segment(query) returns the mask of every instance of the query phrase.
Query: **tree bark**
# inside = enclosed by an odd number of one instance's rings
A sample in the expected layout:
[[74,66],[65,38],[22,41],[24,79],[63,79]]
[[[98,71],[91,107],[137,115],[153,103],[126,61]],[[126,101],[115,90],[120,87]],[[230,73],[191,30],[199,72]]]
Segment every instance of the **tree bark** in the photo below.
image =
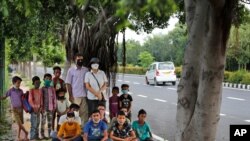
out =
[[216,130],[220,117],[221,95],[225,61],[226,42],[228,38],[231,25],[233,7],[237,4],[234,0],[222,1],[224,0],[212,1],[202,0],[198,1],[192,0],[185,0],[185,6],[186,18],[188,29],[188,41],[185,52],[183,68],[181,79],[178,88],[178,101],[176,118],[177,126],[175,140],[178,141],[214,141],[216,136]]

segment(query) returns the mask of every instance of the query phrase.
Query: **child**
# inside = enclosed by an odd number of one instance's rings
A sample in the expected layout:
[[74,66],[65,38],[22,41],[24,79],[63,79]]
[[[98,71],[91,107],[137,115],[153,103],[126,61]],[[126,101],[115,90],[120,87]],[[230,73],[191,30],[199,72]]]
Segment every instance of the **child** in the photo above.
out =
[[[55,89],[53,88],[52,81],[52,75],[47,73],[44,76],[44,87],[42,88],[43,98],[43,104],[42,117],[41,134],[42,138],[45,138],[45,135],[44,133],[46,122],[47,119],[48,132],[48,136],[50,135],[51,131],[51,127],[53,123],[53,116],[56,109],[56,103],[57,105]],[[47,140],[49,138],[47,137],[46,137]]]
[[69,103],[65,97],[65,91],[63,89],[59,89],[57,92],[57,97],[58,95],[57,100],[57,111],[56,109],[57,117],[57,132],[59,129],[60,125],[58,124],[59,122],[60,116],[66,114],[69,110]]
[[34,88],[30,89],[29,94],[29,102],[32,108],[31,117],[31,125],[30,136],[30,140],[34,140],[39,139],[39,132],[40,116],[41,110],[43,106],[43,98],[42,91],[43,90],[39,89],[40,85],[40,78],[38,76],[34,76],[32,79],[32,83],[34,86]]
[[100,112],[98,110],[94,110],[91,115],[91,120],[86,123],[84,127],[84,136],[83,134],[84,141],[104,141],[108,139],[107,126],[105,122],[101,120]]
[[111,121],[114,116],[115,118],[119,110],[119,95],[118,97],[119,92],[119,88],[117,87],[113,87],[112,90],[112,95],[109,99],[109,105],[110,115],[110,119]]
[[0,97],[0,100],[7,99],[5,98],[10,97],[12,107],[13,111],[14,117],[15,120],[18,125],[18,140],[22,140],[20,138],[21,131],[22,129],[25,134],[25,136],[24,140],[28,140],[28,131],[24,128],[23,123],[23,112],[21,96],[23,95],[23,91],[24,90],[20,89],[20,85],[22,80],[20,77],[16,76],[15,75],[12,79],[13,87],[7,91],[6,95],[4,97]]
[[128,117],[131,121],[131,113],[132,101],[133,101],[132,97],[129,93],[129,85],[127,84],[122,84],[121,87],[122,94],[119,98],[119,107],[126,107],[128,111]]
[[[61,68],[59,66],[55,66],[54,68],[53,66],[53,70],[54,78],[52,79],[53,83],[53,87],[55,88],[56,94],[58,94],[57,92],[58,90],[63,89],[66,93],[66,86],[64,80],[63,80],[60,78],[61,74]],[[52,123],[53,121],[52,125],[52,129],[54,130],[56,113],[55,111],[53,117]],[[57,95],[56,95],[57,97],[59,96]]]
[[137,120],[132,123],[132,127],[135,132],[137,137],[139,140],[140,141],[153,141],[152,135],[149,124],[145,121],[147,113],[146,112],[144,109],[140,109],[142,110],[139,110],[138,115],[138,120]]
[[97,109],[99,110],[100,114],[100,119],[106,123],[107,125],[108,121],[105,116],[105,113],[106,109],[104,104],[103,103],[99,103]]
[[67,121],[64,122],[60,128],[58,134],[57,133],[58,138],[55,138],[51,140],[53,141],[81,141],[83,140],[81,136],[81,128],[79,123],[74,120],[75,117],[74,112],[68,112],[67,115]]
[[61,68],[59,66],[55,66],[54,68],[53,66],[53,72],[54,76],[53,81],[53,85],[56,91],[61,90],[59,89],[63,89],[66,93],[66,86],[64,80],[60,78],[61,74]]
[[123,140],[130,141],[136,141],[136,137],[134,132],[131,127],[131,125],[126,122],[126,117],[124,112],[123,111],[119,111],[118,114],[117,118],[117,122],[112,126],[110,134],[110,138],[115,141]]

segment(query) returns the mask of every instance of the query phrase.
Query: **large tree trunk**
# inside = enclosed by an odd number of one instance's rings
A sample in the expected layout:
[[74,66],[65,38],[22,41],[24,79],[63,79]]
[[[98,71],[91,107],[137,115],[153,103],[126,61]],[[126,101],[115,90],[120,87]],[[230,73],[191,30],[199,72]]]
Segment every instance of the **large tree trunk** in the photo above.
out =
[[226,43],[228,38],[231,25],[233,7],[236,5],[237,1],[231,0],[224,1],[222,0],[213,1],[201,0],[197,1],[193,0],[185,0],[185,5],[186,19],[188,30],[188,43],[185,52],[182,77],[178,86],[178,98],[177,113],[176,117],[177,127],[175,139],[177,141],[214,141],[216,136],[216,131],[220,116],[221,97],[223,76],[224,72],[225,59]]

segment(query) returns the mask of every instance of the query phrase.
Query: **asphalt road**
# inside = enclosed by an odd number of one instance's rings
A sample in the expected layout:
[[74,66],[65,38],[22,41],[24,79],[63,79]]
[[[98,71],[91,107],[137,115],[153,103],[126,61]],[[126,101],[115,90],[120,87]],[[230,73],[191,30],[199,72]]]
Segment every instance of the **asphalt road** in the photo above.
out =
[[[147,119],[151,126],[153,133],[162,139],[166,140],[173,141],[176,127],[175,117],[176,115],[177,90],[176,86],[172,86],[171,84],[157,86],[147,85],[146,86],[144,77],[133,75],[118,75],[117,80],[117,86],[119,86],[123,83],[126,83],[130,85],[130,90],[132,93],[133,100],[132,119],[136,120],[137,116],[137,112],[142,108],[146,110],[148,114]],[[221,116],[218,128],[217,133],[216,141],[229,141],[229,126],[233,124],[250,124],[250,109],[249,111],[250,103],[250,90],[240,90],[228,88],[223,88],[222,101],[221,112]]]
[[[146,85],[144,77],[135,75],[117,75],[117,86],[120,87],[122,83],[126,83],[130,85],[130,91],[133,98],[132,116],[132,120],[137,119],[137,115],[138,111],[142,108],[146,110],[148,114],[147,121],[148,121],[157,140],[164,140],[173,141],[176,127],[175,119],[177,106],[177,85],[173,86],[170,84],[162,85],[158,86]],[[229,88],[223,88],[222,100],[221,111],[221,116],[220,121],[218,127],[216,141],[229,141],[229,126],[235,124],[250,124],[250,90],[241,90]],[[42,79],[43,73],[44,75],[43,68],[38,67],[38,74]],[[52,73],[52,69],[50,67],[47,72]]]

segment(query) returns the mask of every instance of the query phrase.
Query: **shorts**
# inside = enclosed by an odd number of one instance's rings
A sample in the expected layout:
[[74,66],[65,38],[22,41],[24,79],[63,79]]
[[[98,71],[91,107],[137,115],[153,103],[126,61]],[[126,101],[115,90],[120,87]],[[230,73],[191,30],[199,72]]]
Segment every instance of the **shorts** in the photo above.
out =
[[21,108],[13,108],[13,114],[15,122],[19,124],[23,124],[24,123],[23,118],[23,108],[19,107]]

